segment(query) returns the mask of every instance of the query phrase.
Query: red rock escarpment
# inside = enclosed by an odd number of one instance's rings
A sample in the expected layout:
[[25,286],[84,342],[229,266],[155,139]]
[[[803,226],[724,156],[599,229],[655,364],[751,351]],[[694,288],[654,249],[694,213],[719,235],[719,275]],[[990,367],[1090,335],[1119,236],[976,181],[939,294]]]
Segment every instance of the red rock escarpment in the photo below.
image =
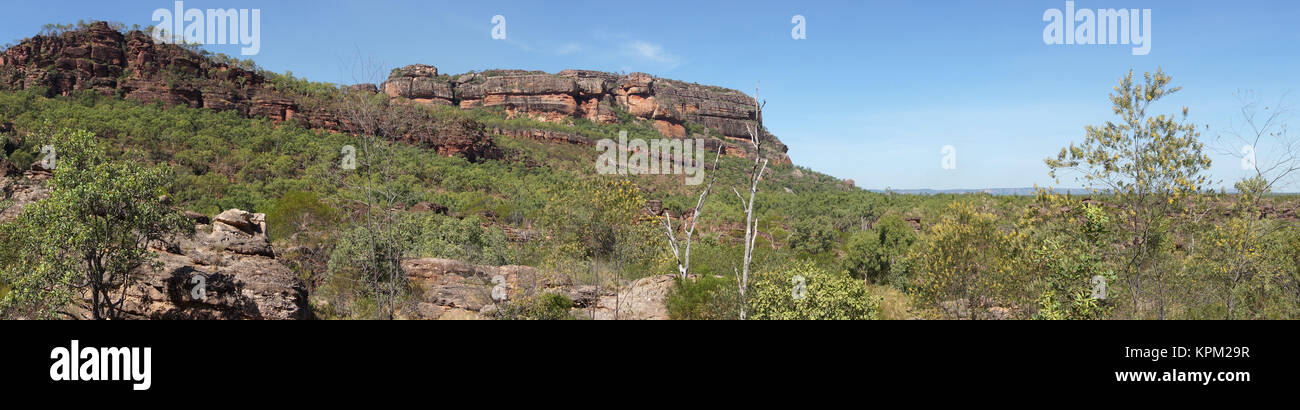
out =
[[[517,70],[493,70],[455,75],[439,75],[435,66],[416,64],[395,69],[381,88],[389,98],[429,105],[452,105],[464,108],[501,107],[509,117],[521,116],[549,122],[562,122],[570,118],[584,118],[594,122],[617,123],[619,110],[650,121],[660,133],[671,138],[687,138],[686,123],[693,123],[709,128],[732,140],[749,140],[748,126],[755,124],[755,99],[739,91],[654,77],[643,72],[623,75],[587,70],[565,70],[555,74]],[[761,137],[778,163],[788,163],[787,147],[764,129]],[[740,152],[749,147],[745,143],[735,145]]]
[[[351,131],[347,118],[339,108],[328,102],[313,101],[294,92],[278,89],[260,73],[216,60],[179,46],[155,42],[150,36],[140,31],[120,32],[104,22],[96,22],[80,29],[53,35],[37,35],[0,53],[0,89],[29,89],[44,87],[47,96],[66,95],[84,89],[144,102],[159,102],[167,106],[183,106],[236,112],[247,117],[266,117],[276,122],[297,121],[306,126],[344,132]],[[385,115],[417,124],[400,128],[409,130],[401,139],[426,145],[445,155],[460,155],[471,159],[499,157],[499,152],[481,124],[467,119],[437,119],[430,117],[417,118],[390,104]]]
[[[182,47],[156,42],[142,31],[121,32],[101,21],[74,31],[32,37],[0,53],[0,89],[29,89],[43,87],[48,95],[67,95],[78,90],[91,90],[139,101],[237,112],[246,117],[266,117],[276,122],[295,121],[309,127],[340,131],[353,129],[342,111],[332,104],[278,88],[258,72],[211,58]],[[581,117],[599,123],[617,123],[619,110],[650,121],[661,134],[673,138],[687,137],[687,123],[704,126],[736,142],[729,154],[737,154],[749,149],[747,127],[755,123],[754,99],[740,91],[659,78],[641,72],[624,75],[585,70],[565,70],[555,74],[518,70],[493,70],[449,76],[430,65],[416,64],[394,69],[382,85],[360,84],[347,87],[350,91],[383,92],[391,101],[413,104],[388,104],[392,111],[409,105],[456,106],[463,108],[501,107],[509,117],[522,116],[555,123]],[[432,147],[444,155],[461,155],[471,159],[501,157],[484,126],[468,119],[435,119],[431,116],[401,129],[413,130],[400,138]],[[785,145],[762,129],[766,153],[778,163],[789,163]],[[415,122],[408,111],[391,115]]]

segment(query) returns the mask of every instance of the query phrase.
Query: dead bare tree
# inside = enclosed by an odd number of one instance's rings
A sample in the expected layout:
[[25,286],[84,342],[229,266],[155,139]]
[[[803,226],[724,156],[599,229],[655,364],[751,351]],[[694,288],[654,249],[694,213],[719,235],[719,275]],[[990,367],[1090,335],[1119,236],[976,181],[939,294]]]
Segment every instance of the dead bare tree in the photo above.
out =
[[746,295],[751,269],[751,263],[753,258],[754,242],[758,232],[757,227],[757,220],[754,216],[753,212],[758,186],[769,160],[763,158],[762,149],[762,110],[765,105],[765,101],[760,101],[758,89],[756,86],[754,99],[755,109],[755,124],[746,124],[747,131],[750,136],[750,141],[754,150],[754,162],[748,175],[749,195],[747,201],[735,187],[733,191],[740,200],[745,214],[745,226],[744,249],[742,267],[738,275],[738,282],[740,301],[740,319],[744,320],[747,316],[747,300]]
[[[1271,192],[1277,184],[1283,183],[1300,169],[1300,140],[1289,134],[1286,121],[1292,114],[1291,108],[1285,104],[1287,95],[1283,95],[1275,105],[1260,107],[1260,100],[1253,92],[1243,91],[1237,93],[1243,125],[1234,127],[1218,137],[1219,142],[1225,145],[1217,148],[1220,153],[1237,157],[1243,161],[1243,168],[1251,168],[1258,183],[1263,185],[1254,188],[1264,193]],[[1261,160],[1261,147],[1268,154]]]
[[[397,302],[406,292],[408,285],[405,274],[400,265],[405,245],[398,237],[397,207],[404,201],[404,192],[393,184],[398,176],[395,147],[392,141],[401,137],[403,114],[411,110],[394,110],[381,94],[357,88],[342,87],[335,107],[344,130],[356,136],[360,146],[353,149],[356,156],[354,178],[340,178],[345,187],[357,197],[352,200],[361,206],[362,214],[359,223],[364,239],[362,261],[357,261],[362,270],[363,289],[374,296],[384,318],[393,319]],[[382,64],[374,60],[361,57],[359,51],[357,57],[347,67],[352,74],[354,83],[378,84],[382,77]]]
[[[697,201],[697,205],[693,208],[689,224],[683,219],[682,226],[684,234],[684,243],[680,243],[676,237],[670,213],[665,209],[663,223],[671,250],[678,264],[680,278],[684,280],[688,277],[690,266],[690,257],[692,238],[699,220],[702,206],[710,193],[712,185],[716,179],[716,173],[718,161],[723,148],[719,145],[715,158],[709,182],[701,192]],[[691,160],[685,157],[683,161]]]
[[[1236,183],[1241,210],[1250,214],[1245,219],[1247,242],[1264,245],[1273,235],[1285,229],[1295,229],[1294,223],[1273,224],[1264,217],[1261,200],[1278,186],[1285,185],[1300,168],[1300,139],[1289,133],[1286,122],[1292,114],[1291,108],[1287,106],[1285,93],[1274,105],[1260,107],[1260,99],[1252,91],[1237,92],[1243,124],[1235,124],[1218,138],[1221,147],[1216,148],[1222,154],[1235,156],[1242,161],[1242,168],[1253,174]],[[1241,308],[1237,294],[1243,286],[1254,286],[1257,292],[1263,287],[1256,283],[1269,277],[1285,277],[1285,275],[1268,275],[1256,253],[1242,252],[1225,258],[1227,270],[1216,277],[1221,283],[1222,298],[1226,306],[1226,319],[1237,319]],[[1248,314],[1254,314],[1248,303],[1245,307]]]

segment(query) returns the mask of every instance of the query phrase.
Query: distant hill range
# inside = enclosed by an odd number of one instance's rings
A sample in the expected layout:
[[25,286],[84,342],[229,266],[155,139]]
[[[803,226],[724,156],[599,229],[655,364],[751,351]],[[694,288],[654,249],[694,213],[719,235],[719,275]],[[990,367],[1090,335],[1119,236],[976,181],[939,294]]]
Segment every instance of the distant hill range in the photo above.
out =
[[[868,189],[868,191],[881,193],[892,192],[897,194],[918,195],[961,194],[988,194],[998,196],[1030,196],[1035,194],[1037,188],[1027,187],[1019,188],[997,188],[975,189],[948,189],[944,190],[926,189]],[[1088,189],[1080,188],[1055,188],[1054,192],[1059,194],[1084,195],[1093,194]],[[1300,195],[1296,192],[1275,192],[1271,195]],[[1224,193],[1233,194],[1237,193],[1235,188],[1228,187],[1223,189]],[[1104,194],[1109,191],[1100,191]]]
[[[892,192],[897,194],[920,195],[957,194],[987,194],[1001,196],[1009,195],[1016,196],[1028,196],[1036,194],[1037,188],[1029,187],[1021,187],[1019,188],[996,188],[974,189],[947,189],[943,190],[927,189],[869,189],[868,191],[881,193]],[[1057,188],[1053,191],[1059,194],[1084,195],[1093,193],[1090,190],[1082,188]]]

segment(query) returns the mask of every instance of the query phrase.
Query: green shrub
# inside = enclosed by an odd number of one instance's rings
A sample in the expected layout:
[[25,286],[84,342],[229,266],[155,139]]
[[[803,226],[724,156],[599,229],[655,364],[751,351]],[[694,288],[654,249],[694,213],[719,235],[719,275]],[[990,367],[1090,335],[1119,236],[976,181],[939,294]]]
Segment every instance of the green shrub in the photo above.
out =
[[569,320],[575,318],[569,313],[574,303],[568,296],[557,293],[549,292],[521,297],[517,300],[508,302],[497,311],[496,318],[506,320]]
[[481,226],[483,222],[478,216],[472,216],[461,219],[434,213],[426,214],[408,214],[403,216],[400,230],[410,236],[402,239],[410,241],[411,245],[408,255],[412,257],[435,257],[460,260],[478,264],[495,265],[503,265],[509,262],[509,250],[505,236],[500,228]]
[[[968,304],[972,307],[967,314],[965,309],[955,309],[945,314],[982,319],[991,316],[989,309],[1017,301],[1027,292],[1028,273],[1019,254],[1022,249],[1023,233],[1005,228],[997,215],[983,210],[983,204],[971,201],[959,201],[948,204],[947,213],[928,232],[912,255],[915,271],[909,291],[921,309],[935,309],[947,303]],[[929,313],[943,313],[936,309]]]
[[557,293],[543,293],[534,300],[524,311],[524,316],[529,319],[538,320],[560,320],[573,318],[569,314],[570,309],[573,305],[573,301],[568,296]]
[[1109,299],[1094,299],[1094,278],[1101,277],[1107,285],[1115,283],[1117,276],[1113,270],[1108,268],[1100,256],[1111,241],[1109,229],[1110,217],[1104,208],[1093,204],[1084,203],[1073,207],[1052,225],[1043,230],[1046,235],[1057,233],[1043,239],[1039,245],[1028,252],[1028,267],[1036,272],[1038,282],[1045,288],[1035,301],[1039,311],[1031,318],[1047,320],[1074,319],[1103,319],[1109,317],[1115,308],[1115,292],[1110,292]]
[[1039,310],[1032,318],[1046,320],[1079,319],[1097,320],[1108,317],[1115,307],[1111,300],[1100,300],[1093,297],[1093,278],[1098,276],[1104,279],[1106,283],[1114,283],[1117,275],[1112,271],[1103,269],[1100,259],[1094,254],[1080,252],[1087,244],[1076,244],[1077,248],[1067,248],[1052,240],[1048,240],[1038,249],[1034,249],[1030,256],[1035,268],[1041,272],[1040,280],[1044,282],[1046,288],[1036,300]]
[[829,273],[807,262],[801,261],[784,268],[758,274],[749,292],[749,317],[753,319],[782,320],[866,320],[878,318],[878,300],[870,294],[866,284],[845,274]]
[[684,280],[677,278],[674,287],[667,296],[665,303],[670,320],[702,320],[735,319],[739,318],[739,297],[736,281],[728,277],[718,277],[710,275],[702,275],[693,280]]
[[20,170],[27,170],[35,160],[35,158],[33,154],[27,150],[20,149],[15,151],[8,156],[8,161]]
[[268,230],[273,240],[292,237],[296,233],[310,227],[332,222],[335,218],[335,211],[321,201],[317,193],[305,191],[290,191],[281,197],[267,214]]

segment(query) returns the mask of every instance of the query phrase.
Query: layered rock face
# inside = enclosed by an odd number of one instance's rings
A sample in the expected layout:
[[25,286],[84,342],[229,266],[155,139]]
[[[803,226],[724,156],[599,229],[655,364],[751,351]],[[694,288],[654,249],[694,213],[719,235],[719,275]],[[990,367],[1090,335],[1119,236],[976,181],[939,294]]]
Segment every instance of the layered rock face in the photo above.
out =
[[[26,89],[45,87],[47,95],[67,95],[73,91],[90,90],[144,102],[160,102],[167,106],[184,106],[236,112],[247,117],[266,117],[276,122],[297,121],[306,126],[344,132],[352,132],[346,112],[334,106],[306,101],[304,97],[285,90],[279,90],[259,73],[210,59],[187,49],[173,45],[156,43],[145,32],[135,31],[123,34],[103,22],[96,22],[83,29],[65,32],[56,36],[36,36],[6,50],[0,56],[0,89]],[[402,127],[411,131],[402,138],[429,146],[446,155],[461,155],[471,159],[499,157],[499,153],[483,126],[471,120],[434,120],[427,117],[419,127]],[[420,95],[440,95],[450,99],[450,88],[441,94],[418,89]],[[407,114],[387,113],[394,117],[411,118]],[[352,90],[366,90],[363,86]]]
[[[728,145],[736,152],[747,150],[750,137],[747,127],[756,124],[755,100],[739,91],[654,77],[644,73],[634,73],[623,76],[604,72],[584,70],[565,70],[555,74],[517,70],[495,70],[462,74],[455,76],[439,75],[436,67],[419,64],[395,69],[381,88],[389,98],[427,105],[453,105],[466,109],[501,106],[509,117],[521,116],[549,122],[561,122],[570,118],[584,118],[594,122],[613,123],[618,122],[617,111],[621,110],[637,117],[653,121],[654,127],[663,135],[670,138],[687,138],[686,123],[702,125],[730,139],[746,142]],[[761,136],[777,163],[789,163],[786,146],[764,129]]]
[[[257,72],[217,61],[175,45],[157,43],[147,34],[136,30],[124,34],[100,21],[85,28],[51,36],[34,36],[0,54],[0,89],[27,89],[44,87],[48,95],[65,95],[78,90],[91,90],[139,101],[237,112],[246,117],[267,117],[274,121],[296,121],[306,126],[344,132],[355,130],[344,109],[278,88]],[[729,155],[745,155],[750,148],[747,127],[757,123],[753,98],[739,91],[660,78],[643,73],[623,75],[587,70],[566,70],[553,74],[536,71],[494,70],[447,76],[431,65],[416,64],[394,69],[383,85],[359,84],[346,87],[348,91],[381,92],[393,102],[430,106],[457,106],[462,108],[501,107],[509,117],[522,116],[549,122],[561,122],[571,118],[582,118],[601,123],[617,123],[619,110],[650,121],[662,135],[672,138],[688,137],[686,123],[704,126],[734,141],[725,144]],[[410,131],[401,138],[432,147],[440,153],[472,159],[501,157],[483,125],[471,120],[435,120],[426,116],[422,125],[398,127]],[[789,163],[786,146],[765,130],[761,130],[766,155],[777,163]],[[412,118],[408,113],[388,113],[393,117]],[[389,104],[391,112],[405,104]]]

